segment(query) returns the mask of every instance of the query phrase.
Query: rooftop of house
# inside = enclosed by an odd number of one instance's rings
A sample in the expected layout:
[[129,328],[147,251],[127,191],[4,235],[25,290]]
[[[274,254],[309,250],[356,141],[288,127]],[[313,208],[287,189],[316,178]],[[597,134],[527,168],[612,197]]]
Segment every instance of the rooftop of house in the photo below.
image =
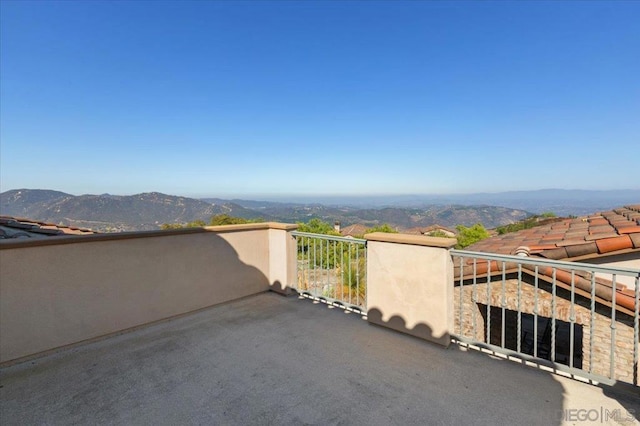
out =
[[360,237],[364,235],[369,228],[366,226],[362,224],[352,224],[341,229],[340,232],[342,236]]
[[360,424],[514,424],[541,425],[572,424],[569,410],[605,409],[630,422],[629,413],[640,412],[640,400],[614,388],[594,386],[488,356],[453,345],[447,349],[368,323],[358,315],[317,303],[267,292],[220,305],[13,366],[0,369],[0,411],[3,424]]
[[517,249],[525,250],[529,255],[558,260],[579,260],[635,251],[640,251],[640,204],[623,207],[579,218],[558,220],[552,223],[528,229],[496,236],[483,240],[466,248],[466,250],[502,254],[516,254]]
[[[567,261],[580,261],[630,253],[640,253],[640,204],[627,206],[580,218],[556,220],[540,226],[488,238],[465,248],[470,251],[510,255],[519,255]],[[540,276],[549,280],[556,280],[559,286],[570,288],[572,280],[579,289],[589,292],[591,287],[590,281],[592,277],[588,274],[578,274],[574,277],[565,271],[556,271],[555,275],[551,268],[542,268],[537,272]],[[616,286],[616,309],[631,315],[634,308],[634,285],[629,287],[617,281]],[[608,304],[613,300],[613,281],[597,276],[594,279],[598,288],[596,302]],[[475,265],[476,272],[485,273],[489,270],[494,275],[501,275],[501,268],[498,262],[485,262]],[[473,276],[473,265],[468,261],[465,265],[462,273],[466,277]],[[533,268],[524,267],[523,273],[534,273]],[[460,274],[458,264],[455,273]]]
[[17,218],[9,216],[0,216],[0,239],[41,238],[45,238],[53,236],[68,235],[87,235],[97,233],[92,230],[43,222],[24,218]]
[[458,232],[454,229],[452,229],[438,224],[434,224],[426,227],[417,227],[406,229],[403,233],[415,235],[423,235],[428,234],[432,232],[440,231],[454,235]]

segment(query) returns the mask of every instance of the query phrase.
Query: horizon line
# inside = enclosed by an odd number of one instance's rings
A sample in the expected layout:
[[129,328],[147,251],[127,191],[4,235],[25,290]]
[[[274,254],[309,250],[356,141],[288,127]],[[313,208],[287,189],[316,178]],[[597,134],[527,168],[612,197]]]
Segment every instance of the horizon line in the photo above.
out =
[[253,200],[253,197],[284,198],[359,198],[411,197],[436,197],[459,196],[492,195],[508,194],[508,193],[553,191],[568,192],[629,192],[640,191],[640,188],[606,189],[589,189],[577,188],[573,189],[557,188],[524,189],[518,190],[492,191],[462,192],[432,193],[408,192],[386,193],[339,193],[335,194],[325,193],[314,194],[302,193],[288,193],[284,194],[264,193],[245,193],[233,194],[211,195],[196,194],[190,195],[183,195],[173,194],[156,190],[127,193],[113,193],[109,192],[93,193],[75,193],[62,190],[45,188],[16,188],[0,191],[2,194],[13,191],[50,191],[61,192],[69,195],[76,196],[92,195],[97,196],[105,195],[118,196],[131,196],[143,194],[156,193],[172,196],[200,199],[207,198],[213,198],[247,200]]

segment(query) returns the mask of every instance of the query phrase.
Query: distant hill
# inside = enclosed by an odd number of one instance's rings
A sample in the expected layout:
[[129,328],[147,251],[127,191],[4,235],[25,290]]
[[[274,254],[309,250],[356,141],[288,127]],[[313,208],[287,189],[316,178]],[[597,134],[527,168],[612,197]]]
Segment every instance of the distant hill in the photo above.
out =
[[0,214],[18,217],[36,218],[32,215],[40,216],[42,211],[46,210],[49,206],[58,201],[75,197],[73,195],[57,191],[49,190],[30,189],[28,190],[11,190],[0,194]]
[[453,227],[460,224],[470,226],[476,223],[482,223],[485,227],[490,228],[513,223],[531,215],[528,211],[492,206],[462,206],[458,205],[442,206],[432,206],[424,208],[414,208],[392,207],[377,209],[361,209],[350,207],[335,207],[312,204],[314,205],[282,206],[276,206],[262,207],[260,211],[267,215],[284,222],[306,222],[313,218],[318,218],[328,222],[340,221],[342,226],[346,226],[358,223],[371,227],[387,223],[400,230],[416,227],[424,227],[436,224],[449,227]]
[[347,197],[313,197],[263,201],[238,199],[228,200],[217,198],[196,199],[153,192],[124,196],[106,194],[77,196],[58,191],[35,189],[8,190],[0,195],[0,214],[94,229],[98,231],[125,231],[158,229],[163,223],[183,223],[199,220],[208,221],[212,215],[223,214],[250,219],[260,219],[290,223],[303,222],[316,218],[332,223],[339,220],[343,226],[360,223],[370,227],[386,223],[400,230],[437,224],[451,228],[460,224],[468,226],[481,222],[488,229],[511,224],[537,213],[552,212],[559,216],[582,215],[608,210],[624,205],[640,203],[640,190],[593,191],[587,190],[558,190],[520,191],[496,193],[445,195],[414,195]]
[[236,200],[210,199],[206,201],[155,192],[124,196],[106,194],[76,196],[57,191],[22,189],[7,191],[0,195],[0,214],[87,228],[104,232],[159,229],[163,223],[183,223],[199,220],[207,221],[214,215],[223,214],[250,219],[260,219],[292,223],[306,222],[315,217],[331,223],[339,220],[343,226],[358,223],[374,226],[386,223],[401,230],[414,227],[424,227],[435,224],[452,227],[459,224],[469,226],[479,222],[490,228],[515,222],[531,215],[527,211],[493,206],[468,206],[454,205],[417,208],[391,207],[381,209],[332,206],[317,204],[305,204]]
[[[489,205],[529,211],[534,213],[553,212],[559,216],[582,215],[608,210],[625,205],[640,203],[640,189],[602,190],[584,190],[543,189],[537,190],[490,193],[455,194],[426,194],[375,196],[348,196],[294,197],[270,198],[269,201],[285,201],[289,203],[320,203],[326,206],[348,206],[361,209],[370,208],[378,209],[388,207],[421,208],[428,208],[435,205],[444,206],[448,205],[469,206]],[[638,182],[630,182],[637,186]]]
[[0,194],[0,214],[17,217],[22,217],[60,224],[90,228],[101,232],[114,231],[153,230],[165,223],[181,223],[197,220],[208,221],[213,215],[224,214],[251,219],[265,216],[257,212],[232,203],[213,204],[191,198],[168,195],[155,192],[138,194],[129,196],[105,195],[85,195],[75,196],[56,191],[21,189],[8,191]]

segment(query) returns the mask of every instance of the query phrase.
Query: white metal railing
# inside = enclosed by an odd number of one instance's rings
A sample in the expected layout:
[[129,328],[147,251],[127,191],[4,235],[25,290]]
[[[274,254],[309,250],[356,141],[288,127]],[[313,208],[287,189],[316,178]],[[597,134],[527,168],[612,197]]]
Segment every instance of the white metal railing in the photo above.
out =
[[[455,339],[464,344],[471,344],[544,365],[548,364],[555,369],[604,383],[623,381],[638,386],[638,363],[640,270],[572,262],[557,261],[456,250],[450,250],[454,262],[455,310]],[[620,282],[622,276],[630,277],[635,286],[629,289]]]
[[316,299],[320,299],[344,308],[366,313],[366,240],[328,235],[299,232],[291,232],[296,239],[297,247],[297,280],[295,290],[302,295]]

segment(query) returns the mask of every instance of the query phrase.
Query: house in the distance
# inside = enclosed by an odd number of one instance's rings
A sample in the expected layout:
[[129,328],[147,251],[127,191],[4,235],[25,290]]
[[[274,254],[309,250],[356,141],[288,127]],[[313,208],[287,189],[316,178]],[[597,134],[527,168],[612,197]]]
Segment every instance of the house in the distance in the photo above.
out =
[[581,218],[565,219],[541,226],[492,237],[467,247],[469,251],[522,257],[523,262],[520,266],[498,260],[454,260],[456,283],[455,300],[456,310],[474,314],[456,317],[456,329],[462,335],[511,349],[533,354],[534,346],[539,357],[551,357],[552,351],[556,361],[605,376],[613,362],[616,377],[628,380],[638,374],[633,355],[636,277],[598,273],[592,275],[561,268],[527,265],[525,259],[547,259],[640,269],[640,205],[631,205]]
[[343,228],[339,231],[341,235],[345,237],[360,238],[366,233],[368,227],[362,224],[353,224]]
[[456,230],[443,226],[436,224],[425,227],[416,227],[408,229],[402,232],[406,234],[417,235],[432,236],[443,237],[447,237],[454,238],[457,234]]

